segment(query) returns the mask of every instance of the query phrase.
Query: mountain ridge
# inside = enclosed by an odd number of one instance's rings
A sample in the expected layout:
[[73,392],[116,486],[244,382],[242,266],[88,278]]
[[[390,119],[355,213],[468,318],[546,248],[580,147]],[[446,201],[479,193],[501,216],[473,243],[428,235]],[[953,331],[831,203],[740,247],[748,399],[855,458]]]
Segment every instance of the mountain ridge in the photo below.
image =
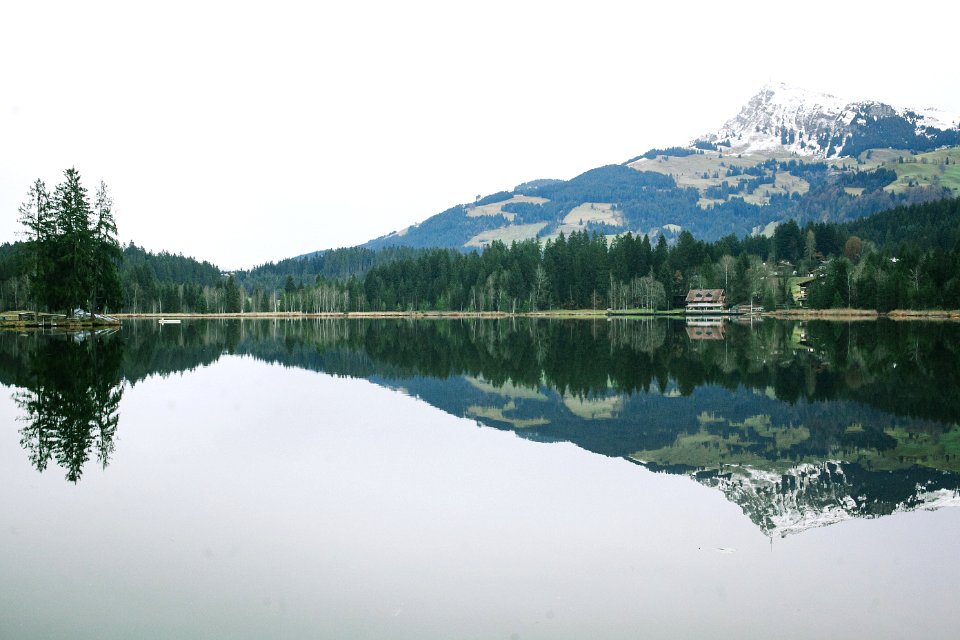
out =
[[596,167],[569,180],[535,179],[468,203],[457,204],[423,221],[368,241],[361,246],[374,249],[390,246],[445,247],[466,250],[482,248],[495,241],[546,240],[577,231],[594,232],[610,236],[629,232],[672,240],[684,229],[707,241],[725,236],[770,233],[780,221],[844,222],[901,205],[960,195],[960,115],[932,108],[918,109],[893,106],[876,100],[851,101],[828,94],[798,89],[781,83],[766,85],[717,130],[700,136],[684,146],[650,150],[621,164]]
[[[960,144],[957,128],[960,121],[960,115],[933,108],[921,109],[895,106],[875,100],[851,101],[828,94],[815,92],[780,83],[766,85],[754,95],[735,117],[730,119],[718,130],[693,141],[694,146],[698,141],[713,143],[729,141],[731,153],[753,153],[773,150],[811,157],[853,156],[862,151],[858,147],[846,148],[852,142],[855,146],[879,121],[899,121],[897,135],[913,149],[931,150],[937,146]],[[914,138],[910,139],[910,129],[903,124],[911,125]]]

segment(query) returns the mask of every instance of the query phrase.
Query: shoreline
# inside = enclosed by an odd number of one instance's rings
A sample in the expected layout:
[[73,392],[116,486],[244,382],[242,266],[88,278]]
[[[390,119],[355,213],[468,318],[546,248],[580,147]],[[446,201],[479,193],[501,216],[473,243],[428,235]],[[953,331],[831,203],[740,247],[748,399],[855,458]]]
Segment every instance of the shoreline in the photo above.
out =
[[246,313],[120,313],[111,315],[119,319],[252,319],[297,319],[320,318],[429,318],[442,317],[465,318],[506,318],[512,315],[507,312],[328,312],[312,313],[290,312],[250,312]]
[[838,309],[798,309],[767,312],[761,315],[778,319],[793,319],[806,320],[817,319],[839,321],[865,321],[883,318],[896,321],[960,321],[960,310],[923,310],[895,309],[888,312],[880,312],[874,309],[862,309],[840,308]]
[[[338,318],[361,319],[385,319],[389,318],[408,319],[474,318],[487,319],[500,319],[516,317],[554,319],[598,319],[610,317],[628,318],[633,317],[681,319],[689,318],[733,318],[738,317],[728,314],[713,316],[701,314],[685,314],[675,310],[640,314],[618,313],[608,314],[606,310],[579,309],[524,312],[513,313],[492,311],[478,312],[454,311],[388,311],[304,313],[294,312],[204,313],[171,313],[167,314],[151,313],[118,313],[111,316],[120,319],[322,319]],[[886,312],[869,309],[838,308],[834,309],[795,309],[762,312],[759,316],[765,318],[804,320],[865,321],[883,318],[894,320],[960,320],[960,310],[918,310],[898,309]]]
[[[691,318],[727,319],[733,321],[741,316],[726,314],[721,315],[685,314],[676,310],[648,313],[609,313],[605,310],[580,309],[576,310],[556,310],[512,313],[491,311],[479,312],[441,311],[389,312],[333,312],[311,313],[287,312],[215,313],[118,313],[111,316],[118,320],[144,320],[237,319],[241,320],[366,319],[487,319],[532,318],[560,320],[595,320],[615,318],[662,318],[680,320]],[[894,321],[925,321],[929,322],[960,321],[960,310],[918,310],[898,309],[883,313],[873,310],[841,308],[837,309],[798,309],[763,312],[754,317],[783,320],[849,322],[875,321],[884,318]],[[81,321],[60,321],[53,324],[8,320],[0,322],[0,329],[15,330],[44,328],[63,329],[85,329],[117,327],[121,324]]]

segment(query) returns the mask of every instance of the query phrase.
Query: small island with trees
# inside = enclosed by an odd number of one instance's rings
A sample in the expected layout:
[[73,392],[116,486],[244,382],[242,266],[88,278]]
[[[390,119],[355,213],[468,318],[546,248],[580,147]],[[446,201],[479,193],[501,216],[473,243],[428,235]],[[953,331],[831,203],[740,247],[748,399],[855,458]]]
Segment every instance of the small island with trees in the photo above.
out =
[[31,303],[32,309],[2,312],[0,322],[17,326],[42,325],[114,325],[120,322],[106,314],[120,305],[122,298],[118,269],[122,256],[112,209],[113,203],[104,181],[100,182],[91,205],[87,189],[82,185],[79,172],[74,168],[64,170],[64,181],[50,193],[43,181],[38,179],[30,186],[27,198],[19,209],[20,221],[25,228],[22,256],[27,273],[25,299]]

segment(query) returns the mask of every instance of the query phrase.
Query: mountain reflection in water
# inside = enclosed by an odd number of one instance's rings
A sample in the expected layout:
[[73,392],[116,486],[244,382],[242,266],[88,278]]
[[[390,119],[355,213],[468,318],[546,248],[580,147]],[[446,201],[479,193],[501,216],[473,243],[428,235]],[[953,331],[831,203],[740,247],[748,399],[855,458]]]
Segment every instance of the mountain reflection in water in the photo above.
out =
[[21,444],[35,467],[42,472],[53,459],[75,483],[92,457],[105,467],[113,454],[124,385],[213,363],[224,354],[247,356],[289,367],[360,378],[414,395],[442,410],[537,442],[572,442],[590,452],[629,459],[652,470],[685,475],[721,491],[768,535],[786,535],[856,517],[875,517],[900,511],[960,505],[960,393],[960,325],[875,321],[851,323],[767,321],[750,326],[728,323],[712,330],[708,341],[682,322],[663,320],[564,321],[519,319],[491,320],[335,320],[191,321],[165,328],[151,322],[127,322],[121,332],[105,335],[0,334],[0,382],[17,388],[13,396],[22,413]]

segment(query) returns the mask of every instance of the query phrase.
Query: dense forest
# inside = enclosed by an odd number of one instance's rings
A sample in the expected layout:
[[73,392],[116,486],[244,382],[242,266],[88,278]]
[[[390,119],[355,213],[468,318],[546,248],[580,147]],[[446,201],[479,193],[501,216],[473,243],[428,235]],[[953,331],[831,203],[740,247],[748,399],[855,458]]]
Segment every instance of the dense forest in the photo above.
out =
[[[731,304],[754,302],[767,308],[797,305],[798,282],[807,286],[809,306],[820,307],[955,309],[960,291],[960,200],[950,199],[901,207],[841,224],[791,221],[778,226],[770,237],[728,235],[714,242],[703,242],[684,230],[672,245],[662,236],[619,235],[611,240],[596,232],[577,232],[542,243],[532,240],[506,245],[496,241],[481,251],[393,248],[376,251],[361,247],[330,251],[265,265],[236,274],[223,274],[213,264],[167,253],[154,254],[132,244],[121,250],[118,299],[109,310],[136,312],[210,312],[293,311],[306,313],[360,311],[482,311],[523,312],[554,309],[668,309],[680,305],[689,288],[724,288]],[[32,306],[30,242],[0,246],[0,305],[4,310]],[[553,183],[544,186],[558,200],[568,183]]]
[[422,251],[409,247],[389,247],[379,250],[374,250],[364,247],[334,249],[260,265],[248,270],[235,272],[236,279],[249,291],[257,289],[268,291],[285,288],[289,278],[296,283],[313,283],[318,280],[345,280],[356,277],[361,277],[373,267],[402,259],[409,259],[417,256]]
[[812,306],[874,308],[884,311],[896,308],[956,308],[960,285],[960,200],[953,199],[903,207],[842,224],[788,222],[778,226],[771,237],[750,236],[740,239],[731,235],[710,244],[696,239],[684,230],[675,244],[669,246],[661,235],[654,244],[645,236],[620,235],[609,242],[602,235],[577,232],[539,246],[534,240],[511,244],[492,243],[482,254],[435,249],[408,260],[398,261],[372,269],[364,278],[362,293],[346,285],[354,309],[411,310],[529,311],[564,308],[671,308],[691,287],[725,288],[731,303],[757,303],[767,307],[796,305],[794,284],[800,280],[809,282],[809,301]]

